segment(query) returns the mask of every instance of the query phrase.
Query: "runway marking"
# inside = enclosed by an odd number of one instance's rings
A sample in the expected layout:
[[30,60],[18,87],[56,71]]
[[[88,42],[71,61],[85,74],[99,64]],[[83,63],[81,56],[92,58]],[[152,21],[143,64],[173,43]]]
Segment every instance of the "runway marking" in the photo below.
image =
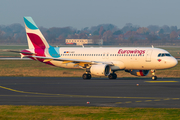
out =
[[171,100],[169,98],[165,98],[167,99],[163,99],[166,100]]
[[132,101],[127,101],[124,103],[132,103]]
[[178,81],[146,81],[144,82],[155,83],[165,83],[176,82],[180,82]]
[[[154,101],[158,102],[157,101],[170,100],[179,100],[180,98],[168,98],[164,99],[160,99],[150,100],[139,101],[135,101],[136,103],[145,102],[154,102],[152,101],[156,102]],[[123,102],[117,102],[114,104],[120,104],[133,103],[133,101],[127,101]]]
[[174,100],[179,100],[180,98],[170,98]]
[[15,92],[20,93],[30,94],[39,95],[46,95],[50,97],[52,96],[63,97],[75,97],[90,98],[118,98],[123,99],[121,98],[126,99],[164,99],[166,98],[152,97],[129,97],[115,96],[97,96],[83,95],[76,95],[62,94],[57,94],[43,93],[33,92],[29,92],[17,90],[10,88],[2,86],[0,86],[0,88]]
[[116,104],[122,104],[122,102],[116,102]]
[[[24,93],[29,94],[31,95],[0,95],[0,96],[4,96],[19,97],[74,97],[89,98],[109,98],[124,99],[147,99],[143,101],[135,101],[136,103],[145,102],[159,101],[166,100],[179,100],[180,98],[166,98],[150,97],[129,97],[113,96],[97,96],[81,95],[75,95],[61,94],[57,94],[43,93],[33,92],[29,92],[17,90],[10,88],[2,86],[0,86],[0,88],[15,92],[20,93]],[[134,102],[131,101],[127,101],[123,102],[117,102],[114,104],[129,104]]]

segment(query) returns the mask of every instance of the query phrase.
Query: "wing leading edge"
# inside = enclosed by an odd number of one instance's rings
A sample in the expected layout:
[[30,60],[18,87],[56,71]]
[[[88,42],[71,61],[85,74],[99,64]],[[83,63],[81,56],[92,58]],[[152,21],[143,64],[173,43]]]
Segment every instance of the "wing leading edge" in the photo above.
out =
[[80,66],[84,66],[84,64],[92,64],[90,65],[98,64],[102,64],[115,65],[111,62],[107,62],[97,61],[84,60],[76,59],[62,58],[56,58],[50,57],[36,56],[25,56],[27,57],[31,57],[35,58],[44,59],[43,62],[48,62],[53,60],[58,61],[63,61],[64,64],[69,63],[75,63]]

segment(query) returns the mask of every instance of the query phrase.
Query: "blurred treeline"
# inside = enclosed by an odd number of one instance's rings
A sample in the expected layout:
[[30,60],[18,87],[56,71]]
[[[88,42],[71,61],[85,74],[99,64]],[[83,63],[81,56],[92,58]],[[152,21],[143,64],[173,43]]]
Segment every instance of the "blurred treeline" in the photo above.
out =
[[[72,27],[55,27],[49,28],[39,27],[39,28],[49,43],[53,45],[64,45],[65,43],[65,39],[95,39],[93,40],[99,39],[103,39],[104,45],[143,45],[141,46],[148,45],[180,45],[180,29],[177,28],[177,26],[170,26],[166,25],[159,27],[161,26],[155,25],[150,25],[147,27],[142,27],[128,23],[122,28],[119,28],[116,26],[112,24],[101,24],[97,26],[87,27],[86,27],[80,30],[78,30]],[[25,31],[24,27],[20,24],[13,24],[11,25],[6,26],[4,25],[0,25],[0,44],[5,45],[5,44],[16,45],[26,45],[27,43]]]

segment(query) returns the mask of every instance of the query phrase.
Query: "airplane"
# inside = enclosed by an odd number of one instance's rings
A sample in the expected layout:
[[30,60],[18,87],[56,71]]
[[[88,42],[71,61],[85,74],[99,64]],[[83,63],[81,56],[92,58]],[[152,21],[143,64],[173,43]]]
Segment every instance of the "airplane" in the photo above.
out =
[[124,70],[124,71],[136,76],[147,76],[151,70],[153,80],[157,80],[157,76],[155,74],[155,70],[172,68],[178,64],[177,60],[172,56],[171,56],[169,52],[163,49],[151,47],[54,47],[49,44],[48,43],[35,23],[31,17],[24,17],[24,21],[26,33],[28,44],[29,49],[26,49],[19,52],[21,54],[21,58],[26,57],[33,59],[31,60],[36,60],[46,64],[59,67],[68,68],[73,69],[71,68],[83,69],[86,71],[82,76],[83,79],[91,79],[91,74],[98,76],[108,76],[109,79],[116,79],[117,77],[116,71]]

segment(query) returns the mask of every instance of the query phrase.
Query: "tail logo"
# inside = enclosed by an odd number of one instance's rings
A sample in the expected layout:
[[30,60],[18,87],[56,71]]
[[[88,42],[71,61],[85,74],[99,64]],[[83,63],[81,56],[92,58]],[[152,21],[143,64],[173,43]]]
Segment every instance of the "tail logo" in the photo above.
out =
[[[39,28],[36,25],[34,22],[31,17],[24,17],[24,21],[26,25],[29,29],[35,30]],[[26,18],[28,18],[26,19]],[[27,20],[27,19],[29,19]]]

